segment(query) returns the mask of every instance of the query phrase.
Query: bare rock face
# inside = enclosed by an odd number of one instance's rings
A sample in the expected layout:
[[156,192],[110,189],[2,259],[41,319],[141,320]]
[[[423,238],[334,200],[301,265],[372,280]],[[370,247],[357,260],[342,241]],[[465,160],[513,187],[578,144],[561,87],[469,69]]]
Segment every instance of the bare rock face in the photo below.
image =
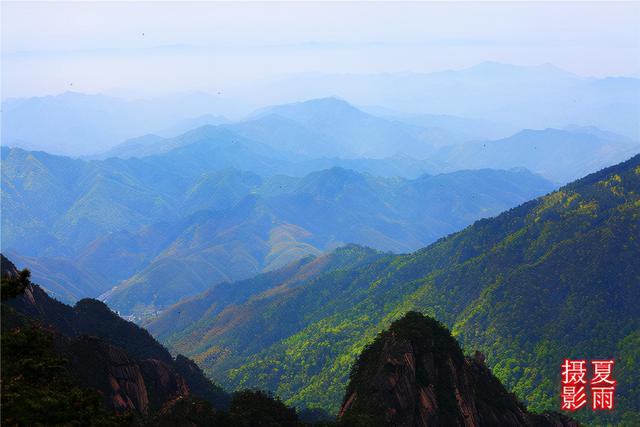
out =
[[147,386],[150,391],[151,406],[154,411],[160,409],[165,402],[172,401],[179,398],[188,396],[190,393],[185,379],[180,375],[171,367],[162,361],[154,359],[147,359],[140,363],[141,370]]
[[390,330],[381,334],[374,343],[363,351],[351,374],[350,382],[339,415],[341,421],[348,425],[415,427],[454,426],[466,427],[487,426],[501,426],[578,427],[578,423],[563,416],[554,414],[535,415],[528,412],[515,396],[507,392],[499,381],[484,364],[484,355],[478,352],[471,358],[465,358],[460,348],[447,329],[436,321],[416,313],[410,313],[391,326]]
[[149,400],[147,387],[140,366],[122,350],[106,343],[98,337],[82,336],[68,342],[61,350],[69,362],[71,370],[81,383],[100,391],[107,406],[120,413],[131,411],[147,414],[149,410]]
[[[67,370],[82,386],[97,390],[102,395],[105,406],[118,413],[135,412],[145,415],[156,413],[168,402],[187,400],[195,395],[221,407],[227,407],[229,398],[225,392],[208,380],[194,362],[183,356],[173,359],[168,351],[162,346],[146,331],[116,315],[101,301],[86,299],[80,301],[72,308],[48,296],[41,287],[29,283],[20,294],[2,302],[21,315],[14,319],[18,324],[26,319],[37,322],[52,332],[54,339],[54,350],[67,361]],[[2,255],[2,272],[5,277],[19,277],[20,272]]]
[[19,272],[15,265],[8,259],[4,255],[0,254],[0,275],[4,277],[17,278],[19,274]]

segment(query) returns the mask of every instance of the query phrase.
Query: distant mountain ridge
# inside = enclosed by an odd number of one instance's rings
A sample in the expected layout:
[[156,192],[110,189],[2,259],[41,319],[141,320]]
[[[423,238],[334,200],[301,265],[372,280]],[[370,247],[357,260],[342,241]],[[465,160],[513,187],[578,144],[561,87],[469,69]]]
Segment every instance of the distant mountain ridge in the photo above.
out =
[[[33,270],[34,277],[59,299],[70,301],[84,297],[101,295],[120,282],[122,291],[134,285],[151,293],[157,283],[165,283],[165,290],[156,295],[161,306],[199,292],[220,281],[233,281],[276,268],[293,260],[352,242],[400,252],[413,250],[482,217],[486,217],[551,189],[548,181],[524,171],[463,171],[414,179],[382,178],[336,167],[299,177],[274,174],[287,157],[221,127],[205,126],[176,138],[160,140],[159,154],[129,159],[83,160],[2,147],[2,245],[11,256]],[[118,307],[132,309],[140,298]],[[350,166],[365,166],[355,161],[341,163]],[[397,169],[407,159],[397,158]],[[57,271],[52,272],[51,265],[58,265]]]
[[[485,121],[443,116],[394,117],[385,119],[365,113],[343,100],[334,98],[324,98],[270,107],[259,111],[246,121],[214,127],[203,127],[176,138],[155,141],[147,136],[150,142],[142,144],[136,140],[127,142],[104,154],[125,157],[143,157],[163,154],[172,149],[187,145],[197,134],[212,140],[223,139],[235,140],[244,147],[246,155],[261,156],[259,161],[244,162],[244,166],[252,165],[258,173],[283,173],[295,175],[317,169],[320,164],[335,166],[348,164],[353,168],[370,171],[377,175],[387,174],[384,164],[402,161],[394,170],[396,175],[414,177],[425,172],[429,173],[488,167],[502,169],[525,167],[557,183],[565,183],[622,160],[640,152],[640,139],[633,139],[591,126],[568,125],[561,129],[522,129],[501,125],[490,125]],[[489,139],[485,135],[502,135],[502,138]],[[408,175],[411,169],[417,169],[413,176]]]
[[18,146],[32,150],[40,150],[67,155],[94,155],[112,147],[124,140],[145,134],[162,131],[172,124],[177,127],[184,126],[186,120],[208,113],[226,114],[236,116],[249,110],[239,103],[204,93],[194,93],[161,96],[150,99],[128,100],[100,94],[85,94],[74,92],[66,92],[59,95],[6,100],[2,102],[3,114],[2,140],[4,146]]
[[[253,121],[215,126],[206,125],[172,138],[147,136],[120,147],[122,157],[88,161],[2,147],[3,248],[33,270],[33,275],[57,297],[67,301],[103,294],[122,309],[154,310],[199,292],[218,282],[240,280],[308,255],[317,255],[346,243],[356,243],[399,252],[412,251],[479,218],[490,216],[551,189],[548,183],[516,170],[508,172],[470,171],[433,175],[438,168],[452,171],[468,167],[495,167],[508,169],[524,165],[561,182],[619,160],[636,149],[632,141],[592,127],[541,131],[527,130],[500,140],[475,142],[435,149],[429,161],[419,161],[404,155],[375,159],[357,158],[313,158],[316,149],[353,150],[375,135],[381,149],[397,141],[430,145],[416,136],[410,125],[374,117],[341,100],[330,98],[274,107]],[[149,305],[141,304],[160,281],[166,284]],[[344,167],[372,174],[346,173]],[[51,264],[60,265],[52,281]],[[415,177],[402,180],[397,175]]]
[[406,131],[402,125],[366,113],[356,108],[344,100],[335,98],[321,98],[298,103],[281,105],[270,107],[258,113],[254,117],[260,118],[268,115],[282,117],[293,121],[323,136],[334,144],[330,149],[333,156],[344,157],[354,157],[383,158],[402,153],[421,159],[425,158],[433,150],[426,141],[421,141]]
[[497,168],[514,167],[514,160],[519,166],[527,168],[558,183],[564,183],[578,178],[586,173],[620,161],[640,152],[640,143],[591,127],[572,126],[565,129],[523,130],[509,137],[497,140],[472,142],[442,149],[439,158],[451,169],[489,167]]
[[265,102],[278,103],[324,97],[328,94],[346,99],[358,105],[373,105],[410,114],[432,114],[457,116],[507,124],[518,129],[562,128],[569,124],[591,125],[621,134],[640,141],[640,129],[637,119],[640,113],[640,79],[625,77],[590,78],[576,75],[549,64],[534,66],[521,66],[491,62],[485,62],[469,68],[428,73],[332,74],[308,73],[273,79],[245,87],[246,94],[260,93]]
[[[488,216],[500,211],[489,206],[514,204],[538,193],[547,184],[527,172],[469,171],[412,180],[385,180],[338,168],[311,174],[301,179],[277,178],[266,181],[232,207],[217,211],[202,211],[171,227],[173,238],[145,268],[103,296],[109,304],[127,313],[141,302],[161,308],[183,297],[195,294],[218,282],[247,278],[262,271],[270,271],[298,258],[321,253],[350,242],[398,252],[411,250],[469,223],[479,215]],[[214,203],[201,207],[214,210]]]
[[[261,98],[257,105],[279,105],[305,99],[318,99],[330,96],[346,99],[357,105],[369,105],[400,112],[405,116],[434,115],[471,119],[479,123],[499,123],[501,128],[514,132],[519,129],[563,128],[568,125],[595,126],[640,141],[640,129],[637,118],[640,113],[640,79],[632,77],[589,78],[575,75],[550,64],[526,66],[486,62],[466,69],[426,73],[338,74],[306,74],[274,79],[246,85],[229,95],[237,99]],[[93,155],[113,147],[120,141],[151,133],[172,136],[201,124],[218,124],[224,121],[218,115],[222,114],[235,120],[251,111],[246,103],[200,92],[129,101],[104,95],[89,95],[74,93],[3,101],[3,121],[2,138],[5,145],[72,155]],[[458,139],[462,134],[471,139],[506,137],[460,121],[447,138]],[[369,135],[373,142],[380,141],[389,125]],[[57,123],[77,123],[62,130]],[[438,132],[431,136],[438,140],[444,133]],[[346,134],[349,127],[341,127],[341,133]],[[416,153],[406,153],[414,157],[422,158]],[[413,120],[413,125],[425,123]],[[360,152],[368,147],[360,145]]]
[[189,133],[206,132],[229,132],[240,140],[244,138],[253,141],[254,146],[262,145],[270,148],[274,153],[288,153],[299,157],[289,157],[294,161],[332,157],[377,159],[389,157],[402,153],[420,159],[425,158],[433,150],[428,140],[417,138],[406,130],[406,125],[368,114],[360,110],[343,100],[334,98],[321,98],[298,103],[274,106],[259,111],[249,116],[247,120],[218,126],[206,125],[191,129],[184,135],[165,141],[159,140],[154,144],[140,144],[135,141],[127,141],[102,154],[103,158],[116,155],[120,157],[141,157],[159,154],[186,144]]

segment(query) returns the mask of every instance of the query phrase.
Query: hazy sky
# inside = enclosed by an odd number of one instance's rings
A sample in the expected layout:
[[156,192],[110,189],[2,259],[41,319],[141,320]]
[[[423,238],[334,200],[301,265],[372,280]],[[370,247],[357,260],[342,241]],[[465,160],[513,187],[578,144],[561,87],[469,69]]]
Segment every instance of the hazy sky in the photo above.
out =
[[2,97],[51,94],[69,90],[84,92],[102,92],[123,89],[144,92],[169,92],[189,90],[213,90],[236,87],[248,81],[301,72],[364,73],[405,71],[424,72],[467,67],[488,60],[525,65],[551,63],[580,75],[640,75],[640,3],[551,2],[391,3],[324,3],[120,2],[81,2],[70,3],[2,2]]

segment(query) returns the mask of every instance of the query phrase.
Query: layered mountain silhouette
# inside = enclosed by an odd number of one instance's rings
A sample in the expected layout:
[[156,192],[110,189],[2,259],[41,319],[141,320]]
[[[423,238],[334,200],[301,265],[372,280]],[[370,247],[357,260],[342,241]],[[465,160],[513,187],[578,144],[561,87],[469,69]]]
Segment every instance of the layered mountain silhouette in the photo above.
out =
[[[443,162],[454,169],[465,168],[473,169],[485,167],[499,168],[513,167],[515,158],[521,167],[522,166],[556,182],[563,183],[579,178],[589,172],[620,161],[638,153],[640,147],[637,142],[593,127],[572,127],[565,129],[524,130],[506,138],[489,141],[476,141],[442,149],[437,155]],[[590,156],[583,156],[588,152]]]
[[[74,92],[67,92],[54,96],[6,99],[2,101],[3,119],[2,137],[3,145],[15,146],[35,150],[42,150],[58,154],[73,155],[94,155],[113,147],[122,141],[150,133],[157,133],[167,136],[174,136],[203,124],[219,124],[222,120],[203,116],[212,113],[237,115],[247,113],[248,109],[239,102],[200,92],[161,96],[154,98],[131,100],[100,94],[86,94]],[[61,123],[74,124],[60,127]]]
[[[56,416],[65,417],[85,388],[100,391],[80,401],[91,411],[78,413],[85,425],[95,409],[104,423],[122,421],[132,413],[152,425],[194,417],[201,423],[237,423],[241,414],[278,419],[276,423],[295,426],[299,418],[289,406],[259,391],[226,397],[185,357],[174,358],[143,330],[118,318],[100,299],[126,318],[141,322],[174,353],[192,357],[210,378],[232,390],[254,387],[275,392],[290,406],[342,414],[339,424],[359,418],[411,425],[441,422],[443,414],[481,424],[566,422],[531,415],[523,405],[537,411],[557,408],[557,365],[565,357],[616,359],[617,412],[577,414],[581,420],[598,424],[640,425],[640,409],[633,397],[637,391],[638,318],[638,231],[639,157],[597,172],[638,153],[637,78],[582,79],[548,64],[525,68],[487,62],[471,69],[428,74],[352,76],[298,76],[289,81],[292,90],[303,82],[315,99],[287,104],[286,89],[279,94],[278,105],[263,108],[241,120],[227,108],[233,121],[216,115],[222,101],[205,94],[132,102],[101,96],[74,95],[3,101],[2,194],[2,250],[18,265],[28,267],[36,286],[12,266],[5,269],[12,285],[4,289],[8,345],[34,355],[56,374],[28,384],[34,394],[53,395],[68,386],[72,391]],[[423,377],[411,381],[410,366],[400,364],[397,379],[408,394],[394,400],[384,391],[391,378],[377,363],[401,353],[416,361],[431,357],[410,337],[402,341],[375,337],[410,310],[440,319],[467,350],[482,350],[487,364],[451,354],[459,384],[439,368],[428,377],[454,385],[453,391],[466,396],[458,407],[434,405]],[[366,350],[361,361],[373,360],[375,390],[348,380],[351,365],[371,342],[385,351]],[[24,148],[51,148],[91,155],[77,159]],[[504,406],[495,409],[476,395],[486,387]],[[232,399],[227,411],[209,406],[215,399]],[[79,125],[56,131],[49,123],[70,123],[71,116]],[[491,379],[490,369],[523,404]],[[100,373],[94,380],[86,366],[94,359]],[[368,107],[359,107],[325,93],[334,93]],[[100,153],[79,147],[91,139]],[[66,372],[53,369],[66,359]],[[405,104],[411,115],[393,110]],[[381,106],[380,97],[396,100]],[[384,411],[370,411],[373,401]],[[51,298],[77,304],[67,307]]]
[[[289,104],[270,107],[255,114],[259,118],[269,118],[274,121],[285,119],[300,125],[303,129],[307,129],[321,139],[316,144],[313,137],[298,139],[304,144],[323,147],[324,152],[314,153],[312,147],[306,150],[305,154],[309,155],[314,154],[324,154],[324,156],[381,158],[393,156],[398,153],[404,153],[420,159],[425,158],[433,150],[427,141],[421,140],[410,134],[401,123],[394,122],[363,112],[343,100],[334,98],[322,98],[299,103]],[[273,128],[269,125],[269,130],[273,133]]]
[[[249,284],[227,284],[168,310],[147,327],[164,342],[194,358],[208,374],[229,388],[255,386],[275,391],[290,404],[337,409],[346,385],[351,361],[379,332],[408,310],[416,310],[442,320],[466,348],[480,349],[497,377],[521,399],[535,410],[558,409],[558,365],[563,358],[615,358],[617,365],[617,411],[610,413],[582,413],[577,416],[601,424],[608,422],[633,425],[640,411],[633,398],[639,376],[635,362],[639,326],[635,302],[640,298],[638,286],[639,226],[640,155],[588,176],[491,219],[485,219],[410,255],[377,254],[368,264],[341,267],[311,275],[302,280],[272,282],[270,276],[257,276]],[[343,254],[338,251],[330,257],[366,256],[368,250],[354,246]],[[240,288],[255,289],[251,295],[228,299],[221,296]]]
[[118,310],[128,311],[140,303],[156,309],[202,291],[218,282],[243,279],[311,254],[315,255],[349,242],[400,252],[414,250],[483,217],[492,215],[551,189],[551,183],[526,171],[477,170],[420,177],[416,179],[382,178],[341,168],[333,168],[298,177],[259,174],[226,166],[258,170],[259,156],[252,158],[240,147],[235,158],[234,149],[242,144],[229,136],[229,131],[209,126],[184,135],[164,154],[141,158],[86,161],[3,147],[3,222],[2,245],[8,255],[32,270],[33,277],[56,297],[68,301],[101,295],[119,285],[108,297]]
[[637,117],[640,112],[640,79],[631,77],[590,78],[576,75],[549,64],[522,66],[492,62],[485,62],[469,68],[428,73],[333,74],[307,73],[245,87],[246,93],[259,93],[264,97],[271,95],[270,99],[296,100],[322,97],[329,93],[349,100],[357,105],[378,106],[383,109],[416,113],[433,113],[505,124],[509,127],[537,129],[551,127],[562,128],[569,124],[594,125],[638,140],[640,136]]
[[[382,147],[394,142],[393,132],[409,145],[418,141],[414,123],[407,125],[366,114],[342,100],[329,98],[268,108],[246,122],[217,126],[207,125],[172,138],[148,136],[124,143],[116,154],[123,157],[89,161],[2,147],[3,250],[30,268],[36,280],[57,297],[67,301],[101,295],[120,284],[123,292],[133,286],[153,291],[160,277],[171,277],[174,284],[190,283],[181,293],[170,283],[147,308],[158,308],[205,289],[217,282],[243,279],[309,254],[318,254],[348,242],[399,252],[415,250],[482,217],[488,217],[551,189],[550,185],[519,170],[506,172],[470,171],[428,176],[423,174],[437,163],[445,170],[485,167],[508,168],[521,165],[560,182],[616,161],[635,150],[633,141],[593,128],[572,127],[565,130],[523,131],[508,138],[444,147],[435,150],[430,161],[421,161],[402,154],[384,158],[313,158],[315,149],[358,151],[357,142],[371,139],[372,128]],[[129,311],[141,301],[134,299],[118,308]],[[192,238],[198,239],[198,250],[184,246]],[[417,178],[398,180],[398,174]],[[326,179],[326,189],[316,185]],[[344,168],[361,172],[348,174]],[[203,230],[210,234],[201,240]]]
[[[379,166],[380,159],[409,157],[412,161],[404,161],[412,168],[394,168],[392,173],[413,177],[426,172],[443,172],[442,161],[448,159],[451,166],[459,167],[454,154],[460,154],[458,145],[465,144],[462,155],[467,167],[490,160],[487,153],[465,142],[497,141],[491,146],[509,144],[496,161],[508,168],[525,166],[544,173],[546,177],[564,183],[634,154],[628,150],[638,150],[637,104],[638,79],[582,79],[567,74],[550,72],[553,81],[561,87],[569,84],[576,91],[562,108],[566,112],[580,106],[580,114],[556,114],[553,119],[540,120],[550,111],[547,97],[537,100],[541,105],[528,104],[525,108],[536,108],[536,114],[517,114],[534,118],[528,124],[500,124],[503,120],[467,115],[400,114],[379,116],[362,111],[340,98],[321,98],[263,108],[242,120],[230,124],[206,111],[190,120],[182,119],[173,131],[159,131],[154,135],[146,122],[156,122],[176,108],[157,111],[164,103],[148,108],[152,101],[133,103],[124,107],[122,101],[110,97],[68,94],[40,99],[14,100],[4,102],[3,144],[60,153],[46,144],[53,142],[68,144],[90,134],[95,146],[104,146],[98,139],[109,135],[114,145],[96,158],[118,157],[125,158],[161,155],[171,148],[182,147],[196,136],[221,139],[219,148],[230,148],[223,141],[236,143],[230,153],[216,151],[219,157],[205,156],[203,160],[212,161],[214,165],[240,163],[253,166],[255,172],[303,175],[318,168],[317,161],[323,159],[325,167],[340,166],[340,159],[360,159],[356,166],[388,173],[388,168]],[[505,69],[494,64],[495,70],[483,71],[481,67],[474,71],[456,73],[462,80],[471,79],[470,85],[481,92],[486,90],[485,74],[495,75],[501,86],[509,87],[507,98],[513,97],[514,88],[503,85],[505,76],[513,78],[511,85],[521,85],[526,93],[541,83],[532,76],[541,71],[516,68]],[[71,119],[89,128],[68,130],[73,135],[45,138],[46,132],[57,133],[46,120],[48,112],[53,116],[76,115]],[[570,152],[562,159],[570,164],[569,173],[564,172],[565,165],[554,165],[539,157],[542,138],[549,138],[548,144],[559,153]],[[566,128],[573,124],[570,134],[542,134],[536,141],[516,133],[520,129]],[[526,97],[538,97],[546,90],[554,90],[552,85],[544,85],[544,90],[537,89],[516,99],[522,106]],[[431,80],[438,87],[445,81],[453,77],[444,72]],[[131,111],[146,105],[147,117],[133,120],[142,113]],[[486,98],[496,96],[480,95],[479,105],[486,112]],[[117,146],[114,132],[123,136],[127,141]],[[132,121],[106,128],[111,121],[126,121],[128,117]],[[185,105],[191,105],[190,97],[196,99],[198,95],[184,96]],[[207,166],[190,159],[198,171]],[[500,141],[513,133],[517,141]],[[607,131],[590,132],[587,128],[595,126]],[[464,101],[455,104],[470,106],[467,92]],[[109,118],[101,121],[97,118],[101,112]],[[583,151],[575,150],[576,144],[583,144]],[[616,116],[611,117],[608,110],[616,110]],[[420,98],[425,88],[415,91]],[[507,112],[510,116],[517,108],[512,107]],[[453,87],[465,87],[458,81]],[[202,100],[203,105],[214,101]],[[170,117],[184,117],[183,113]],[[243,152],[248,158],[237,156]],[[88,114],[93,117],[80,120]],[[123,126],[132,128],[125,132]],[[98,127],[91,133],[91,126]],[[29,140],[41,142],[29,144]]]
[[[338,159],[350,159],[352,168],[371,171],[377,175],[388,173],[380,164],[384,160],[408,158],[404,162],[423,173],[482,168],[510,169],[516,167],[525,167],[557,183],[565,183],[627,158],[640,151],[638,140],[599,129],[593,126],[565,126],[561,129],[550,128],[538,130],[526,129],[518,132],[511,126],[511,133],[490,133],[487,128],[495,129],[501,127],[481,121],[445,116],[417,116],[384,118],[363,112],[343,100],[334,98],[324,98],[271,107],[259,111],[245,121],[221,126],[216,131],[208,127],[208,132],[225,132],[226,138],[234,138],[239,145],[258,148],[262,156],[275,157],[281,164],[270,164],[254,159],[254,171],[261,173],[287,170],[286,174],[298,174],[302,170],[316,169],[322,160],[326,166],[347,166]],[[183,146],[193,136],[182,136],[161,141],[147,135],[143,144],[138,138],[117,147],[105,156],[140,157],[163,153],[172,148]],[[396,174],[405,176],[412,171],[397,167]],[[503,135],[499,139],[488,135]]]

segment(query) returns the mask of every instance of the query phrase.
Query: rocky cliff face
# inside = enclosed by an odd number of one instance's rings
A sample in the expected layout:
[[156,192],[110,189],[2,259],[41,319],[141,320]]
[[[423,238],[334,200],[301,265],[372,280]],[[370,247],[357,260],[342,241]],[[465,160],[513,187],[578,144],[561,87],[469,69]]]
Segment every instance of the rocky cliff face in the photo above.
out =
[[150,393],[149,392],[151,406],[154,411],[158,410],[167,402],[190,395],[190,390],[185,379],[172,367],[166,363],[155,359],[145,359],[140,365],[145,382]]
[[120,413],[135,411],[146,415],[149,411],[149,392],[139,363],[128,356],[124,351],[105,342],[97,337],[81,336],[72,340],[60,338],[56,346],[61,354],[68,360],[69,369],[80,382],[89,387],[100,391],[103,396],[106,406]]
[[19,273],[17,269],[13,263],[4,256],[5,255],[0,254],[0,275],[4,277],[16,278]]
[[462,427],[503,426],[577,427],[578,423],[558,414],[532,415],[512,394],[508,393],[485,365],[483,356],[478,352],[473,358],[465,358],[456,341],[442,325],[417,313],[409,313],[406,317],[396,322],[362,353],[352,372],[349,385],[338,417],[347,425],[371,425],[407,427],[458,426]]
[[[39,286],[31,284],[27,276],[26,285],[23,291],[3,302],[3,306],[10,310],[3,318],[16,325],[34,321],[51,331],[55,351],[67,361],[66,368],[81,385],[99,391],[106,407],[119,413],[134,412],[146,415],[159,411],[167,402],[188,398],[193,395],[207,400],[218,407],[225,407],[228,403],[228,396],[218,387],[212,384],[192,361],[182,356],[176,359],[145,330],[120,318],[101,302],[87,299],[79,301],[74,307],[67,306],[48,296]],[[9,260],[2,256],[2,275],[18,280],[21,274]]]
[[[162,353],[158,354],[159,358],[137,359],[128,352],[112,343],[107,337],[83,334],[64,334],[57,329],[56,325],[66,332],[78,330],[78,326],[73,321],[73,316],[69,313],[65,313],[64,307],[71,308],[53,301],[48,301],[49,297],[37,286],[29,285],[22,295],[9,302],[12,306],[22,309],[21,313],[39,319],[55,333],[54,347],[57,353],[64,357],[67,362],[67,368],[80,384],[100,392],[105,406],[119,413],[132,411],[147,415],[160,409],[164,403],[175,399],[189,397],[191,393],[187,381],[177,370],[171,358]],[[142,353],[150,350],[137,350]]]

